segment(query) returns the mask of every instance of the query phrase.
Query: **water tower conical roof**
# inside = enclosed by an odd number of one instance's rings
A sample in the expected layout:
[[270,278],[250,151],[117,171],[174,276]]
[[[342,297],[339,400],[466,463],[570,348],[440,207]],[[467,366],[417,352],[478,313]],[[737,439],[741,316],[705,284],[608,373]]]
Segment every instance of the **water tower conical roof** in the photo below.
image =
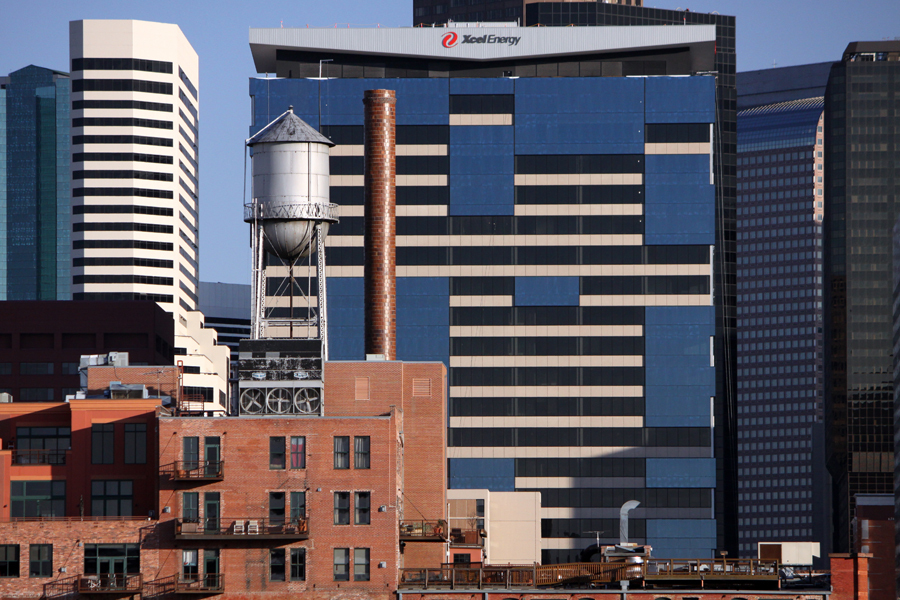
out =
[[319,143],[334,147],[334,143],[311,126],[298,117],[293,112],[293,106],[286,111],[246,141],[247,145],[252,146],[259,143],[289,143],[293,142],[306,143]]

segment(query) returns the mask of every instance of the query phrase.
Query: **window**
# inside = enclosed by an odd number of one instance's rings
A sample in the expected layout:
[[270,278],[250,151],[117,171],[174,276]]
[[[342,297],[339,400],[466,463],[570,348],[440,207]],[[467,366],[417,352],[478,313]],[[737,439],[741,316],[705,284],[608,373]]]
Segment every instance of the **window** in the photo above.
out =
[[182,513],[184,522],[195,523],[199,522],[199,492],[185,492],[182,496]]
[[370,492],[356,492],[355,497],[355,524],[360,525],[370,525]]
[[285,437],[270,437],[270,470],[276,470],[285,469]]
[[357,469],[370,469],[370,436],[358,436],[354,438],[354,467]]
[[19,545],[5,544],[0,546],[0,578],[7,577],[19,577],[20,573],[19,554]]
[[333,565],[334,581],[349,581],[349,548],[335,548],[333,556]]
[[20,365],[20,375],[52,375],[54,372],[54,363],[38,362],[22,362]]
[[185,470],[193,470],[198,468],[199,464],[199,437],[183,437],[183,466]]
[[92,464],[114,464],[114,425],[110,423],[107,424],[92,424],[91,430],[92,434]]
[[269,519],[271,525],[283,525],[285,516],[285,492],[269,492]]
[[350,492],[334,492],[334,525],[350,525],[350,512],[349,510]]
[[144,423],[125,423],[124,428],[125,454],[124,460],[125,464],[146,464],[147,460],[147,425]]
[[30,577],[52,577],[52,544],[30,544],[30,550],[29,573]]
[[186,549],[182,551],[182,578],[186,581],[193,581],[197,579],[198,573],[198,550],[194,549]]
[[65,451],[70,448],[71,430],[67,427],[17,427],[16,432],[16,464],[65,464]]
[[349,436],[336,436],[334,439],[334,469],[349,469]]
[[369,548],[356,548],[354,551],[354,581],[369,581],[370,577],[369,564]]
[[290,457],[290,469],[306,469],[305,444],[305,437],[301,436],[291,436]]
[[115,573],[134,574],[140,574],[140,553],[138,544],[85,544],[84,554],[85,558],[84,575],[103,575]]
[[282,548],[270,549],[270,581],[285,581],[285,549]]
[[60,517],[65,516],[65,481],[12,481],[10,485],[11,517]]
[[132,516],[133,496],[133,482],[129,480],[108,480],[104,481],[92,481],[91,486],[92,503],[91,508],[91,516]]
[[305,548],[290,548],[290,581],[305,581]]
[[290,499],[290,516],[292,522],[297,522],[305,518],[306,514],[306,503],[305,492],[301,491],[302,492],[291,492]]

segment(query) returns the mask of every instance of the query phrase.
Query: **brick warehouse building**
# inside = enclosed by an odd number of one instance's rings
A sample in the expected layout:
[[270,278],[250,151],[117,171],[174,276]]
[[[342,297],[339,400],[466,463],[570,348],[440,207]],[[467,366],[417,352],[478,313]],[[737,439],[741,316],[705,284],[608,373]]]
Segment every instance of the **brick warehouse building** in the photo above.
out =
[[[0,598],[32,598],[95,593],[177,597],[181,594],[217,594],[284,597],[301,592],[331,598],[348,592],[357,597],[388,597],[396,590],[399,569],[439,565],[446,557],[446,472],[445,459],[446,369],[440,364],[389,362],[326,363],[325,416],[208,418],[156,416],[158,400],[75,400],[67,404],[0,404],[0,435],[4,448],[14,439],[16,447],[0,451],[0,562]],[[154,386],[140,370],[117,369],[123,383],[135,381]],[[87,377],[97,389],[109,380],[111,368],[101,368]],[[166,395],[172,380],[167,371],[160,386]],[[135,441],[142,439],[144,451],[135,459]],[[144,424],[144,438],[134,432],[135,424]]]

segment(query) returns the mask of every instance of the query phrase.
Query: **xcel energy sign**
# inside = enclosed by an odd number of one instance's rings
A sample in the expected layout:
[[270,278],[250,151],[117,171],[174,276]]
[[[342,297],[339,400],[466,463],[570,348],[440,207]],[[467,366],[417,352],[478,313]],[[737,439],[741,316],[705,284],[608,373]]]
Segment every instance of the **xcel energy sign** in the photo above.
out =
[[461,36],[455,32],[448,32],[442,36],[441,43],[444,48],[452,48],[460,44],[502,44],[510,46],[514,46],[518,44],[522,37],[503,37],[492,34],[488,34],[480,36],[464,34]]

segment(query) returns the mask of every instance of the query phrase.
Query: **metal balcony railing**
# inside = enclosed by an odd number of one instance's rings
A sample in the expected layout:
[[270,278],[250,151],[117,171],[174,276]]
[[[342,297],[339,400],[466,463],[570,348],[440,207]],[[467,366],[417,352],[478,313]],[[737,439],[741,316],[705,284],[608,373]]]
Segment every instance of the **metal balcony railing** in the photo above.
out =
[[309,522],[307,518],[298,518],[287,520],[242,517],[240,518],[200,519],[196,520],[180,518],[175,518],[176,538],[189,539],[307,539],[309,535]]
[[448,534],[446,524],[442,521],[436,520],[432,521],[422,520],[401,520],[399,526],[399,534],[401,540],[413,541],[417,540],[440,541],[445,541]]
[[174,480],[179,481],[206,480],[220,480],[224,479],[225,461],[176,461],[172,466],[172,475]]
[[104,593],[114,594],[116,593],[123,594],[140,593],[143,589],[143,579],[141,574],[120,574],[116,575],[109,574],[105,575],[79,575],[77,578],[76,588],[78,592],[83,594]]
[[197,593],[220,592],[224,590],[224,574],[220,573],[208,573],[204,575],[180,575],[175,582],[175,593]]
[[41,449],[31,450],[26,450],[14,449],[12,452],[12,461],[13,465],[66,465],[66,450],[45,450]]

